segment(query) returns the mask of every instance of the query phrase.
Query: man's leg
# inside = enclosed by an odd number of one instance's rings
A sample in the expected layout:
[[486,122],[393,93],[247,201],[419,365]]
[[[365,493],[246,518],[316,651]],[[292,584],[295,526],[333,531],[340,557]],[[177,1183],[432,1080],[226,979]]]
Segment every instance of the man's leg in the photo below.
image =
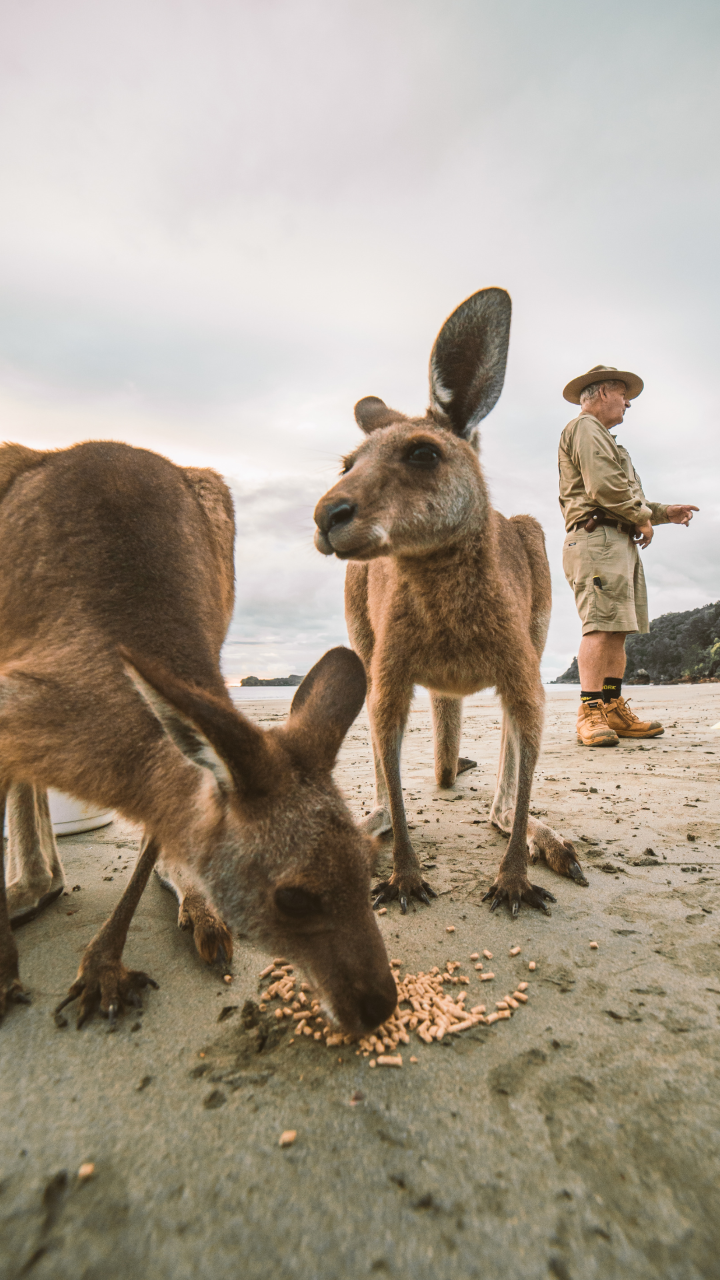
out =
[[605,678],[622,679],[626,665],[625,643],[626,632],[596,631],[583,635],[578,654],[578,663],[582,693],[594,692],[596,696],[601,697]]

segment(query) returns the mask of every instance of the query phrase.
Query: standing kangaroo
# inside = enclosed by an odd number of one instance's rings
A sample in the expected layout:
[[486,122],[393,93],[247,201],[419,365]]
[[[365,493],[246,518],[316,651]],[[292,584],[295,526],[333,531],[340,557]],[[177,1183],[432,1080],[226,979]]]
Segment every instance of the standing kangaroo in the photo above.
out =
[[451,787],[459,769],[472,763],[458,760],[463,696],[495,685],[504,709],[498,781],[490,821],[511,837],[494,882],[486,896],[494,910],[505,900],[515,916],[522,901],[547,912],[554,895],[527,880],[528,842],[533,862],[542,857],[554,871],[587,884],[571,843],[528,815],[532,781],[541,743],[544,697],[539,670],[551,610],[551,582],[542,529],[535,519],[524,514],[507,520],[491,507],[477,452],[477,425],[494,408],[503,387],[512,306],[506,291],[490,287],[471,296],[446,321],[435,342],[430,361],[430,406],[425,417],[409,418],[370,396],[355,405],[355,418],[368,438],[345,460],[341,480],[317,503],[315,544],[322,553],[350,561],[346,577],[346,617],[352,645],[364,662],[369,688],[368,703],[375,758],[376,806],[365,825],[374,835],[393,829],[393,876],[376,887],[375,906],[398,897],[403,914],[412,895],[429,904],[434,892],[424,880],[408,831],[401,786],[400,750],[415,683],[430,689],[435,741],[435,772],[438,786]]
[[285,952],[308,970],[339,1024],[353,1034],[379,1025],[396,1005],[396,987],[370,903],[371,841],[357,829],[330,776],[336,754],[365,697],[366,683],[361,661],[342,647],[327,653],[299,686],[286,724],[265,732],[234,709],[220,672],[219,655],[233,607],[233,512],[229,491],[214,471],[177,467],[154,453],[110,442],[90,442],[55,452],[39,452],[8,444],[0,450],[0,831],[7,795],[11,796],[10,846],[16,863],[34,859],[34,871],[26,876],[21,865],[6,901],[4,876],[0,876],[0,1017],[9,1001],[25,1001],[10,919],[55,894],[63,878],[46,810],[48,786],[112,809],[143,825],[145,833],[135,870],[117,906],[84,953],[76,980],[60,1007],[79,997],[79,1026],[98,1008],[114,1022],[152,978],[124,967],[121,956],[132,915],[161,850],[161,874],[181,898],[181,922],[193,924],[209,950],[232,946],[223,921],[268,949]]

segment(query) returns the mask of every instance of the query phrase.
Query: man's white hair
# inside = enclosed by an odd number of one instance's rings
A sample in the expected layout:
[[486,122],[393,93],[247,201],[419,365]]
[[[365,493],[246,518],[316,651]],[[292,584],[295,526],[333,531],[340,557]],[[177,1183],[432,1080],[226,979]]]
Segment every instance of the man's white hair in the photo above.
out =
[[612,390],[623,388],[622,389],[626,390],[626,385],[622,380],[616,379],[604,379],[590,384],[581,391],[580,396],[580,404],[582,405],[592,400],[598,393],[600,387],[605,386]]

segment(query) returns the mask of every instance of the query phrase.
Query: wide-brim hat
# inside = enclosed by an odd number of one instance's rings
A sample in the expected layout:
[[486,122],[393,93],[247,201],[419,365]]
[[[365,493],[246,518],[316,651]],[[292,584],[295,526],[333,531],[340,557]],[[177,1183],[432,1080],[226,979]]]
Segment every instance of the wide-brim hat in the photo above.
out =
[[581,392],[588,386],[596,382],[611,380],[617,380],[625,383],[628,400],[636,397],[642,392],[644,384],[641,378],[633,373],[601,364],[594,367],[585,373],[569,382],[563,391],[563,397],[572,404],[579,404]]

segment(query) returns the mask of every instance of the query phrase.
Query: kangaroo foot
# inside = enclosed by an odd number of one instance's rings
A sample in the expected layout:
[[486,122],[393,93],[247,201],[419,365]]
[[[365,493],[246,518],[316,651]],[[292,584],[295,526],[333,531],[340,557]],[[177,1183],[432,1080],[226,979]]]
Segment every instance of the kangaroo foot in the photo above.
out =
[[76,980],[70,988],[67,996],[57,1006],[53,1013],[58,1014],[69,1004],[79,998],[77,1027],[78,1031],[96,1010],[109,1021],[108,1031],[116,1030],[118,1016],[126,1007],[141,1008],[142,1002],[139,992],[147,986],[157,989],[158,985],[150,976],[141,971],[128,970],[119,958],[114,957],[102,948],[94,949],[91,944],[83,957]]
[[375,911],[383,904],[399,899],[400,907],[402,915],[407,914],[408,898],[415,897],[430,907],[431,899],[438,896],[430,884],[423,880],[418,869],[400,873],[394,871],[390,879],[379,883],[371,890],[373,899],[372,906]]
[[13,886],[8,887],[8,908],[11,926],[14,929],[27,923],[34,919],[47,907],[57,900],[64,890],[65,884],[64,880],[60,883],[55,885],[49,890],[38,897],[33,895],[34,900],[28,900],[27,895],[13,899]]
[[583,872],[572,843],[544,824],[538,823],[534,830],[528,833],[528,844],[530,861],[534,864],[543,859],[555,873],[571,878],[580,885],[587,886],[588,882]]
[[199,892],[187,892],[179,909],[178,922],[181,929],[192,929],[195,946],[201,958],[209,964],[217,962],[223,966],[229,966],[233,955],[233,942],[231,934],[221,919]]
[[540,910],[549,916],[551,912],[545,901],[555,902],[556,898],[541,886],[532,885],[524,874],[510,873],[500,870],[496,880],[481,901],[491,901],[491,912],[496,911],[503,901],[507,902],[514,917],[518,915],[521,901]]
[[459,774],[477,767],[477,762],[468,758],[459,757],[457,765],[457,774]]
[[374,809],[369,816],[364,819],[359,825],[364,832],[371,836],[378,836],[392,831],[392,823],[389,811],[384,806],[379,806]]

